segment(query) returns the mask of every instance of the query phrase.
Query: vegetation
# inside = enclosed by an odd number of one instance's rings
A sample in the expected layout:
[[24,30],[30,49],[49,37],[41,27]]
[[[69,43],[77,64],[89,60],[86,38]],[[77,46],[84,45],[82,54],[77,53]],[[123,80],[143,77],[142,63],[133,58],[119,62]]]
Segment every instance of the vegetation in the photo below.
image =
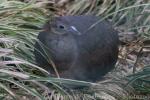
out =
[[[109,100],[131,100],[135,97],[142,98],[150,98],[150,59],[149,50],[148,46],[150,42],[150,0],[75,0],[71,2],[68,0],[58,0],[56,4],[53,0],[42,1],[38,0],[25,1],[17,0],[0,0],[0,89],[0,99],[9,100],[15,99],[20,100],[24,99],[25,100],[39,99],[44,100],[48,98],[51,99],[65,100],[70,99],[79,99],[91,100],[96,99],[96,100],[109,98]],[[109,74],[109,79],[106,78],[106,80],[98,83],[92,83],[73,80],[65,79],[54,78],[48,77],[48,72],[36,65],[33,53],[35,40],[38,34],[41,30],[42,25],[48,20],[54,16],[63,15],[79,15],[81,14],[92,14],[103,17],[100,21],[106,19],[112,21],[114,26],[119,32],[120,39],[122,44],[124,44],[120,46],[120,53],[118,63],[116,66],[116,69]],[[90,86],[90,88],[86,88],[79,90],[72,90],[66,89],[61,86],[62,82],[64,84],[70,84]],[[141,64],[141,58],[145,62]],[[143,59],[142,55],[146,55]],[[143,52],[146,50],[147,52]],[[134,60],[130,59],[133,58]]]

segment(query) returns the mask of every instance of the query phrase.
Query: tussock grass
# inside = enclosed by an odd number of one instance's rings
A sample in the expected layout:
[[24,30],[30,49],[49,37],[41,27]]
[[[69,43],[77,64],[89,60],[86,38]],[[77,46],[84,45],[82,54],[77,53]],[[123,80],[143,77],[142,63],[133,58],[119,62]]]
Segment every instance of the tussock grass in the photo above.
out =
[[[135,74],[125,77],[121,74],[117,75],[113,75],[112,79],[104,81],[97,83],[92,83],[66,79],[62,79],[47,77],[50,74],[45,70],[36,65],[33,53],[34,48],[33,46],[36,40],[38,34],[41,30],[42,25],[48,20],[52,17],[56,15],[55,10],[50,9],[60,9],[59,7],[55,6],[54,2],[48,1],[44,1],[36,2],[36,0],[32,0],[28,2],[22,2],[18,0],[0,0],[0,63],[0,99],[10,100],[11,99],[20,99],[25,98],[25,100],[38,99],[45,100],[46,97],[50,99],[54,98],[56,99],[60,98],[65,100],[70,99],[83,99],[87,100],[105,98],[107,97],[112,100],[118,99],[119,100],[126,100],[130,96],[135,95],[137,92],[146,95],[150,94],[150,89],[149,91],[150,83],[150,66],[145,67]],[[93,15],[101,16],[104,19],[111,20],[119,32],[122,33],[134,32],[139,38],[150,39],[150,2],[147,0],[136,0],[132,1],[128,0],[93,0],[76,0],[72,3],[67,3],[66,12],[67,10],[67,15],[94,14]],[[78,90],[66,90],[60,86],[61,83],[66,84],[70,84],[90,86],[92,87],[88,89]]]

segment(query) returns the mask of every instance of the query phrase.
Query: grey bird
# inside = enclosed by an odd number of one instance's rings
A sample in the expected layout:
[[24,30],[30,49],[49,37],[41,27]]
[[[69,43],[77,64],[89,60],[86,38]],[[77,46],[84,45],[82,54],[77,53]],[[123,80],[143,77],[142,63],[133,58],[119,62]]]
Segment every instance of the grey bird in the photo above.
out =
[[56,72],[54,68],[50,62],[52,60],[55,65],[56,69],[61,77],[64,78],[79,80],[83,81],[96,82],[102,79],[103,76],[113,69],[116,63],[118,56],[118,48],[119,42],[118,37],[118,33],[112,26],[109,21],[100,21],[100,18],[95,16],[89,15],[80,15],[78,16],[65,16],[57,17],[52,20],[48,21],[43,27],[43,31],[39,33],[38,38],[39,42],[35,42],[35,50],[34,52],[37,64],[41,67],[45,69],[50,72],[52,76],[56,77]]

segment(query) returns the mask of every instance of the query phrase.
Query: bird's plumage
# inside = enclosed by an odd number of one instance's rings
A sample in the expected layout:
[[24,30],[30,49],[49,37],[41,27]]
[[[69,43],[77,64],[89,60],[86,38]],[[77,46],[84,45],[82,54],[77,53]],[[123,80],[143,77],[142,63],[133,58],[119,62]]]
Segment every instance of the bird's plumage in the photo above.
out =
[[[106,21],[102,21],[96,24],[95,23],[99,21],[99,17],[83,15],[84,16],[64,16],[55,18],[53,21],[49,22],[46,23],[43,28],[44,31],[40,32],[38,36],[38,38],[41,42],[42,46],[44,43],[44,50],[45,48],[47,54],[45,54],[39,42],[36,42],[35,47],[36,48],[34,52],[36,59],[37,64],[41,67],[45,68],[47,70],[51,72],[49,73],[55,74],[52,65],[47,62],[49,58],[45,58],[40,54],[42,53],[44,56],[49,55],[55,64],[58,71],[60,75],[60,77],[73,79],[94,82],[100,80],[105,74],[113,69],[117,60],[118,54],[118,36],[117,31],[115,31],[110,23]],[[41,53],[40,53],[36,50],[39,50]]]

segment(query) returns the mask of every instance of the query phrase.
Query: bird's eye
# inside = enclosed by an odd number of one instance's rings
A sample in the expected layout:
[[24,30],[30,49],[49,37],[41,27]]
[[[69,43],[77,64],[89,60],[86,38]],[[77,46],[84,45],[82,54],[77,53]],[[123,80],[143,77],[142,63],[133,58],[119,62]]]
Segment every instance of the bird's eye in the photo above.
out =
[[58,28],[61,29],[65,29],[65,26],[63,25],[58,25]]

